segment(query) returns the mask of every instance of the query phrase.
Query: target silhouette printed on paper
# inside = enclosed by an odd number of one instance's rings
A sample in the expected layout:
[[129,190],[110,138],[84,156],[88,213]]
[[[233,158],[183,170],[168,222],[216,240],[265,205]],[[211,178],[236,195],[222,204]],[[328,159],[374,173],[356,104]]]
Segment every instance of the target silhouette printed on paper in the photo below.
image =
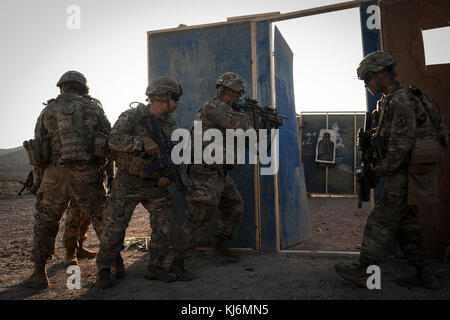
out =
[[331,164],[335,164],[335,159],[336,151],[335,153],[336,145],[336,138],[337,134],[336,130],[326,129],[321,129],[319,135],[316,147],[316,156],[315,161],[320,163]]

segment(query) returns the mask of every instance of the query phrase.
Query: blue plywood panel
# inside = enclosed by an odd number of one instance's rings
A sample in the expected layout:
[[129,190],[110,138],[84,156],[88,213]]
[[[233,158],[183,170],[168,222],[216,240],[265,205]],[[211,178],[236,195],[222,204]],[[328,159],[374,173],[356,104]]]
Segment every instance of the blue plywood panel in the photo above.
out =
[[[250,25],[249,21],[240,23],[225,24],[193,29],[148,34],[149,56],[149,74],[150,80],[160,76],[168,76],[174,78],[182,84],[184,92],[180,105],[175,114],[179,127],[190,129],[197,110],[204,102],[215,95],[215,82],[218,76],[228,71],[240,73],[251,89],[251,56]],[[239,165],[231,174],[238,187],[245,202],[244,216],[235,238],[230,244],[232,247],[255,248],[255,209],[253,165]],[[177,193],[173,192],[176,204],[176,225],[174,235],[176,237],[185,218],[183,203]],[[203,246],[211,246],[214,242],[214,235],[217,219],[211,225],[207,235],[199,244]]]
[[[257,97],[259,102],[263,106],[271,104],[270,53],[270,31],[272,33],[269,22],[258,22],[256,25],[256,42],[257,64]],[[260,175],[260,193],[261,241],[260,245],[262,251],[271,251],[276,250],[276,233],[274,187],[274,176]]]
[[293,54],[289,47],[277,28],[275,28],[274,42],[275,50],[275,75],[276,97],[278,112],[288,117],[280,129],[279,157],[280,161],[280,168],[279,172],[280,182],[281,238],[281,247],[285,248],[298,243],[309,236],[310,230],[306,192],[304,185],[304,177],[303,166],[299,160],[298,129],[295,107],[293,79]]

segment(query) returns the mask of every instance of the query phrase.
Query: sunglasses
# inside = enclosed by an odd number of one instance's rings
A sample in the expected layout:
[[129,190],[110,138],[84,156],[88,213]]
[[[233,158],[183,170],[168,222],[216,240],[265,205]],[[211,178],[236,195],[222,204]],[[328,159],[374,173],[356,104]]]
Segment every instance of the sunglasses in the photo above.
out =
[[171,93],[170,96],[170,97],[173,101],[178,102],[180,98],[180,95],[175,93]]
[[369,83],[372,79],[374,76],[374,74],[372,73],[368,73],[370,74],[367,74],[365,78],[363,80],[366,87],[367,87]]

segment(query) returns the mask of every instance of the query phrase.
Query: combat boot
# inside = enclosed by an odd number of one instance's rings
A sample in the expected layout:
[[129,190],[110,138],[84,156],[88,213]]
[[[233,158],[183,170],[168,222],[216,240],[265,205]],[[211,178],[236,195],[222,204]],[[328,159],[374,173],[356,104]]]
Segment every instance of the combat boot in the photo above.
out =
[[34,270],[31,276],[27,279],[22,282],[22,285],[26,287],[37,289],[44,289],[48,287],[49,286],[49,282],[46,271],[46,262],[38,262],[40,263],[35,263]]
[[125,276],[125,268],[123,260],[119,252],[119,255],[117,259],[116,260],[116,265],[112,268],[112,272],[115,278],[119,279],[123,279]]
[[77,249],[77,258],[80,259],[90,259],[96,257],[97,253],[84,247],[83,244],[84,241],[79,241],[79,245]]
[[348,266],[346,267],[338,265],[335,265],[335,270],[338,275],[342,278],[353,283],[359,287],[363,288],[367,288],[367,283],[368,275],[366,272],[367,267],[360,264],[356,266],[352,267]]
[[425,267],[417,267],[417,274],[413,277],[400,277],[395,279],[396,283],[401,286],[412,287],[410,286],[423,287],[429,289],[437,289],[438,287],[437,280],[434,275],[429,266]]
[[158,280],[166,282],[172,282],[177,280],[177,276],[173,273],[168,272],[167,270],[162,267],[150,264],[149,264],[147,268],[147,271],[145,275],[145,279],[150,280]]
[[104,289],[110,288],[110,287],[114,286],[114,283],[111,274],[111,270],[110,268],[106,268],[98,271],[96,277],[95,285],[97,288]]
[[216,238],[216,242],[213,251],[213,253],[224,258],[225,258],[225,262],[234,262],[239,261],[239,256],[231,251],[227,246],[226,244],[227,240],[224,236],[219,236]]
[[190,281],[196,278],[195,277],[195,276],[184,268],[184,260],[181,258],[174,258],[169,268],[169,272],[170,272],[176,275],[178,280],[183,281]]
[[77,254],[77,249],[76,247],[74,248],[66,248],[66,254],[64,259],[64,263],[66,267],[70,265],[78,265]]

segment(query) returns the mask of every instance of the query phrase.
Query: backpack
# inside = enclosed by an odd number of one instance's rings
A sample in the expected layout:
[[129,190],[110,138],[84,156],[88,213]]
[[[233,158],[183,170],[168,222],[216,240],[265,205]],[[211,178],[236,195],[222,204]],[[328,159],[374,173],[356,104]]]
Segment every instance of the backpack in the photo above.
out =
[[[427,115],[433,126],[437,135],[439,136],[442,147],[447,147],[449,144],[447,129],[445,125],[444,121],[440,113],[440,109],[438,105],[433,101],[426,96],[420,89],[416,87],[411,85],[409,89],[413,96],[418,100],[425,110]],[[427,121],[425,119],[423,122]]]

